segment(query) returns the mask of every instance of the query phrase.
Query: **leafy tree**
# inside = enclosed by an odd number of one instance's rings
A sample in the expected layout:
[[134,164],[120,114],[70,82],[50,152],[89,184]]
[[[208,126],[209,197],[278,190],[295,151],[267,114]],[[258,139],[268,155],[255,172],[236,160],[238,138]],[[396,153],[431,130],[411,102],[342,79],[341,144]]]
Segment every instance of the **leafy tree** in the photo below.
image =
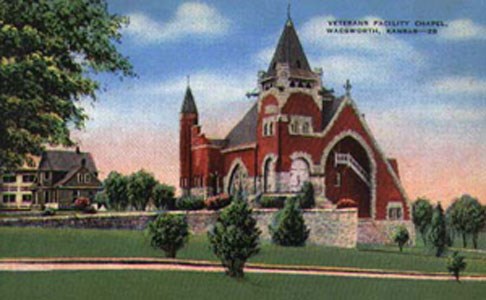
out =
[[447,232],[445,219],[444,212],[440,203],[438,203],[434,210],[432,217],[430,230],[428,236],[431,243],[436,250],[436,257],[440,257],[445,250],[448,242],[448,236]]
[[188,226],[185,216],[166,213],[163,213],[156,218],[153,222],[149,223],[148,229],[151,236],[151,246],[154,248],[163,250],[168,258],[175,258],[178,250],[184,247],[188,240],[189,233]]
[[128,18],[115,14],[110,14],[105,0],[38,0],[34,1],[0,0],[0,169],[13,169],[27,161],[32,163],[31,155],[40,155],[45,144],[59,144],[67,146],[74,144],[70,138],[70,130],[74,128],[82,128],[87,117],[78,102],[82,99],[94,99],[100,84],[92,78],[95,73],[113,73],[121,77],[135,75],[128,60],[117,51],[116,46],[121,40],[120,29],[127,24]]
[[242,200],[241,196],[238,196],[227,208],[223,209],[213,229],[207,233],[212,249],[215,254],[221,261],[226,270],[226,274],[231,277],[240,278],[244,276],[244,266],[248,258],[255,255],[259,252],[259,237],[261,233],[257,226],[256,220],[252,216],[252,211],[249,207],[246,201]]
[[305,209],[314,207],[315,205],[314,188],[311,182],[305,182],[302,187],[301,191],[301,195],[299,197],[300,207]]
[[422,198],[418,198],[413,204],[412,209],[412,213],[413,221],[416,227],[421,235],[425,246],[427,239],[426,234],[431,222],[433,212],[433,208],[428,199]]
[[403,247],[409,240],[410,236],[408,231],[406,227],[402,226],[399,226],[396,230],[393,237],[394,243],[395,241],[398,245],[400,252],[402,252],[403,248]]
[[459,282],[460,272],[464,270],[465,270],[467,263],[464,261],[465,257],[460,255],[456,250],[449,258],[448,260],[447,267],[448,271],[455,277],[457,282]]
[[114,171],[109,173],[108,177],[104,180],[103,184],[104,188],[104,192],[106,195],[108,204],[111,209],[120,210],[124,210],[128,207],[129,203],[128,194],[128,178],[120,173]]
[[159,209],[174,209],[175,205],[175,197],[174,199],[175,192],[175,188],[172,186],[167,185],[158,183],[154,188],[153,191],[153,195],[154,205]]
[[131,206],[137,210],[141,211],[145,210],[145,209],[153,194],[153,188],[157,185],[157,181],[151,173],[149,173],[142,169],[142,170],[132,174],[128,177],[127,192],[128,190],[128,199]]
[[298,200],[294,198],[286,201],[285,207],[276,214],[274,224],[269,226],[269,230],[271,234],[273,243],[283,246],[304,246],[310,231],[305,224],[305,221],[301,210],[298,205]]
[[464,195],[455,200],[448,210],[448,222],[453,229],[462,236],[463,244],[463,248],[467,247],[467,236],[470,235],[473,237],[473,244],[474,248],[477,248],[477,241],[478,235],[485,223],[486,219],[485,212],[478,200],[468,195]]

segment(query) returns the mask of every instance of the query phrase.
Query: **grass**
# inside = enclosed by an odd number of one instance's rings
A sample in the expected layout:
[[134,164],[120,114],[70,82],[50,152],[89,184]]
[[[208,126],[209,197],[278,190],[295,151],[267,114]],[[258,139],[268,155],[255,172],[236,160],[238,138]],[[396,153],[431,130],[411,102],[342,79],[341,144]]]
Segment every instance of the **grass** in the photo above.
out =
[[[149,238],[142,231],[116,230],[55,229],[29,228],[5,228],[0,228],[0,257],[70,257],[74,256],[93,257],[159,257],[163,256],[163,252],[152,249],[149,245]],[[260,253],[249,261],[265,263],[353,267],[396,270],[410,270],[440,272],[446,272],[446,258],[436,258],[430,249],[420,247],[416,248],[405,248],[403,253],[399,252],[397,247],[388,246],[364,245],[357,249],[343,249],[311,245],[302,248],[280,247],[264,242]],[[178,253],[178,258],[217,260],[211,251],[205,235],[191,236],[189,244]],[[465,253],[467,265],[466,273],[479,273],[486,274],[486,254],[472,253]]]
[[484,295],[484,283],[463,282],[459,284],[452,281],[446,282],[380,279],[365,279],[313,276],[301,276],[266,274],[249,274],[242,280],[238,281],[227,277],[221,273],[158,272],[154,271],[87,271],[77,272],[60,271],[56,272],[24,272],[18,273],[0,272],[0,293],[2,300],[13,299],[19,300],[26,299],[118,299],[215,299],[331,299],[392,299],[396,300],[407,299],[482,299]]

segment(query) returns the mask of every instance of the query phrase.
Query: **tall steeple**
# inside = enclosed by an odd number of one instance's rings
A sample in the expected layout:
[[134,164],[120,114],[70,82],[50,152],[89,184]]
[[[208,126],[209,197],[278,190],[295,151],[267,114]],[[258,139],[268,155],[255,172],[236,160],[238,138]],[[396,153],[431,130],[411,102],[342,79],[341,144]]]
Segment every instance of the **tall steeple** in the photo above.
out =
[[185,114],[189,114],[191,113],[196,114],[198,113],[194,98],[190,87],[188,84],[186,91],[183,103],[181,109],[181,113]]
[[297,34],[292,20],[290,16],[290,12],[288,12],[288,17],[283,31],[281,35],[276,49],[268,69],[267,74],[271,76],[275,75],[278,63],[287,64],[290,70],[298,70],[311,71],[309,64]]

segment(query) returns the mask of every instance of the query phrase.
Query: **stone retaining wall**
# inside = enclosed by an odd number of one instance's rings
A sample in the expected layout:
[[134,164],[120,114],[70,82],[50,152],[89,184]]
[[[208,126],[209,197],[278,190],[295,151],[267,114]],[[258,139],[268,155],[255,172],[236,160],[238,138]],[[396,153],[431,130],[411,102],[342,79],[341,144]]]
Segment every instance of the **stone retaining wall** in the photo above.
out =
[[416,237],[415,233],[415,229],[414,225],[412,221],[402,220],[393,221],[389,220],[384,220],[380,221],[376,220],[360,220],[358,223],[358,243],[369,244],[389,244],[394,243],[393,239],[393,235],[398,226],[405,226],[409,232],[410,236],[409,244],[414,246]]
[[[146,227],[148,222],[152,220],[156,217],[156,213],[150,212],[142,212],[138,213],[101,213],[94,215],[59,216],[45,217],[0,218],[0,226],[15,226],[24,227],[29,226],[51,228],[57,228],[61,227],[70,228],[123,229],[131,229],[140,230]],[[312,244],[351,248],[356,247],[358,223],[357,210],[353,208],[336,210],[332,209],[314,209],[305,211],[304,216],[307,226],[311,229],[308,242]],[[207,232],[216,221],[220,212],[201,210],[203,211],[191,211],[187,212],[175,211],[170,213],[186,214],[189,227],[194,234],[201,234]],[[274,215],[278,210],[272,209],[255,209],[254,214],[258,226],[262,232],[262,239],[269,241],[270,237],[268,226],[272,223]]]

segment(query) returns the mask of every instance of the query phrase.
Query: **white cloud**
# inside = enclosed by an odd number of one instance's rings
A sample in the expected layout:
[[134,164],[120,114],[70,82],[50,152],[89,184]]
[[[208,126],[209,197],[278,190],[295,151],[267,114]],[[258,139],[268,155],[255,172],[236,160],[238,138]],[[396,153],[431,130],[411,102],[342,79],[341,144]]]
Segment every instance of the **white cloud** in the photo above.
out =
[[[323,67],[325,73],[324,79],[336,84],[342,84],[348,77],[352,82],[370,84],[370,83],[385,84],[391,80],[400,81],[423,66],[425,62],[424,56],[412,46],[403,40],[389,34],[357,33],[343,34],[329,33],[327,29],[334,28],[328,23],[337,19],[332,16],[319,16],[311,19],[302,25],[301,34],[302,40],[311,54],[309,58],[315,67]],[[370,25],[363,27],[374,29],[378,28],[373,21],[382,19],[378,17],[366,16],[360,20],[367,20]]]
[[174,17],[166,23],[160,23],[153,19],[142,13],[134,13],[129,15],[130,19],[130,24],[126,30],[127,34],[134,37],[143,43],[154,43],[175,40],[189,36],[194,36],[215,37],[223,35],[227,33],[231,22],[216,9],[206,4],[197,2],[187,2],[182,4],[178,7]]
[[432,83],[430,87],[429,86],[429,91],[433,93],[444,94],[465,94],[469,95],[476,94],[481,94],[486,95],[486,80],[468,76],[463,77],[457,76],[455,77],[448,77],[440,79]]
[[452,21],[448,23],[448,27],[440,31],[440,37],[449,40],[461,40],[482,39],[486,39],[486,26],[474,23],[471,19],[458,19]]

